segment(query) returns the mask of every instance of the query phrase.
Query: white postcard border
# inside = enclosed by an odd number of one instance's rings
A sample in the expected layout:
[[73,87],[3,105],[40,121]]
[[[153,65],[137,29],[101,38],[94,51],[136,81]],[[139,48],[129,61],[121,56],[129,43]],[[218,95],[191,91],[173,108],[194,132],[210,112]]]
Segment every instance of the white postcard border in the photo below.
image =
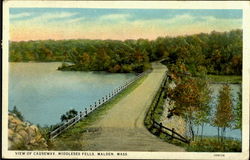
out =
[[[203,2],[199,1],[191,2],[193,1],[157,1],[159,2],[151,1],[79,1],[5,1],[4,3],[3,18],[4,16],[3,23],[3,70],[2,74],[3,82],[2,97],[3,101],[2,108],[2,128],[3,126],[2,135],[2,152],[4,158],[59,158],[57,159],[63,158],[70,159],[75,158],[90,159],[94,158],[97,159],[248,159],[249,153],[249,100],[250,96],[249,93],[250,69],[249,65],[250,55],[250,13],[250,3],[247,1],[207,1]],[[204,152],[200,153],[196,152],[133,152],[121,151],[122,152],[112,151],[108,153],[114,153],[114,156],[98,156],[97,153],[105,153],[107,152],[87,151],[68,151],[68,154],[74,154],[69,156],[64,155],[60,156],[57,154],[61,151],[8,151],[8,99],[8,64],[9,20],[9,13],[8,11],[10,7],[43,7],[86,8],[138,8],[153,9],[151,8],[160,9],[243,9],[243,87],[243,117],[242,144],[243,146],[242,153],[210,152]],[[117,156],[116,153],[126,153],[128,156]],[[56,154],[46,156],[42,154]],[[93,157],[92,154],[96,154]]]

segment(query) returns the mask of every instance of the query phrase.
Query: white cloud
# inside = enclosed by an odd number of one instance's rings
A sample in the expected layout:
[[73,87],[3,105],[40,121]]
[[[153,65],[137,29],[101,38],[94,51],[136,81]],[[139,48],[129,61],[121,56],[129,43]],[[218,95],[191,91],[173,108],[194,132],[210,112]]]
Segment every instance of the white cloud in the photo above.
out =
[[12,19],[16,19],[20,18],[27,17],[31,16],[31,13],[20,13],[18,14],[10,14],[10,18]]
[[42,18],[43,19],[51,20],[52,19],[62,19],[71,17],[77,15],[77,13],[62,12],[58,13],[51,13],[45,14],[41,16],[39,17],[41,18],[37,17],[40,19]]
[[113,20],[118,21],[123,21],[128,19],[131,15],[129,14],[108,14],[110,15],[106,15],[99,17],[98,21],[99,20],[112,20],[115,21]]
[[54,20],[59,19],[69,18],[73,16],[77,15],[77,13],[63,12],[57,12],[55,13],[46,13],[39,15],[32,15],[32,13],[24,13],[16,15],[12,15],[11,17],[15,18],[16,20],[16,18],[32,16],[32,17],[25,19],[23,19],[19,22],[22,23],[28,23],[32,24],[37,23],[43,23]]
[[10,25],[13,27],[39,27],[42,28],[40,27],[48,28],[46,27],[60,28],[64,28],[63,25],[68,24],[79,22],[84,19],[82,18],[84,17],[74,17],[79,13],[61,12],[57,12],[55,13],[46,13],[39,15],[33,15],[33,17],[28,17],[28,18],[16,21],[13,20]]
[[85,17],[79,17],[77,18],[68,20],[67,23],[78,23],[86,19]]

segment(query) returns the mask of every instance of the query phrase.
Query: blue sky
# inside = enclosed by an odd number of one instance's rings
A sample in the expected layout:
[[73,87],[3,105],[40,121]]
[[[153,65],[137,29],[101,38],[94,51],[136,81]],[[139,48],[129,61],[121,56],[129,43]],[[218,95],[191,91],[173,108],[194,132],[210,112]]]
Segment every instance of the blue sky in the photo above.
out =
[[[10,30],[11,40],[26,40],[49,39],[73,39],[77,38],[92,39],[134,39],[141,38],[154,39],[160,36],[173,36],[187,34],[191,34],[203,32],[207,33],[214,30],[219,31],[229,31],[227,30],[242,28],[242,10],[213,10],[209,9],[205,10],[179,9],[110,9],[78,8],[10,8]],[[30,33],[34,33],[35,35],[30,35]]]

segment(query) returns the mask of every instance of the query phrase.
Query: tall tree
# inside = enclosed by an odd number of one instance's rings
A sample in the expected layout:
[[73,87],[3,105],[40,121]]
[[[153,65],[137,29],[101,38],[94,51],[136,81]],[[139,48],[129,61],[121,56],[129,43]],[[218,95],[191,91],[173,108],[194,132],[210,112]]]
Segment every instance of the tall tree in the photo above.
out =
[[[186,76],[182,78],[182,79],[173,90],[170,91],[169,95],[172,101],[174,101],[175,105],[175,112],[184,117],[188,123],[189,132],[191,135],[192,140],[194,140],[194,128],[193,130],[195,120],[198,116],[198,114],[203,113],[207,108],[208,110],[207,104],[209,99],[207,95],[205,97],[205,94],[209,94],[208,92],[204,93],[204,92],[206,85],[201,85],[201,83],[202,79],[198,79],[190,76]],[[201,118],[205,117],[202,114]],[[202,120],[200,121],[205,121],[203,120]]]
[[195,119],[195,121],[196,125],[200,125],[201,127],[201,131],[200,136],[202,141],[203,135],[203,131],[205,123],[209,123],[210,122],[211,110],[211,105],[208,103],[210,103],[211,95],[211,91],[208,86],[208,82],[201,79],[198,82],[199,89],[200,91],[200,95],[199,95],[201,99],[202,105],[200,109],[196,112],[194,113]]
[[[221,142],[223,142],[225,131],[227,127],[231,127],[231,123],[233,119],[233,105],[231,96],[230,91],[231,90],[229,85],[225,83],[219,92],[218,101],[218,105],[217,103],[215,114],[214,121],[214,125],[218,127],[218,139],[221,138]],[[221,132],[220,134],[220,130],[221,128]]]
[[234,117],[235,123],[235,127],[233,128],[238,129],[240,129],[242,132],[242,91],[241,89],[238,93],[237,103],[235,107],[235,112],[234,116],[235,118]]

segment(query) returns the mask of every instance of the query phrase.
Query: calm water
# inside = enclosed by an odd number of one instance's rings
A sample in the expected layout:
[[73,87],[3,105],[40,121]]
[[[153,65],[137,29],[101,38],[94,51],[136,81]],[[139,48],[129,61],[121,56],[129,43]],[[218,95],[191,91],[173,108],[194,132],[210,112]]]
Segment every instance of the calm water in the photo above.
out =
[[[213,99],[211,102],[211,105],[213,109],[213,112],[216,107],[217,102],[218,104],[218,97],[220,88],[221,90],[222,85],[220,84],[211,84],[210,87],[212,91],[212,95]],[[203,135],[212,136],[217,136],[217,127],[214,127],[208,124],[205,124],[204,126]],[[240,88],[241,88],[239,84],[231,84],[230,86],[231,90],[231,94],[234,101],[233,102],[234,106],[236,103],[236,101],[238,96],[238,92],[240,92]],[[226,136],[229,137],[235,138],[237,139],[241,139],[241,133],[239,129],[235,129],[233,130],[229,128],[227,128],[226,131]],[[200,126],[199,131],[201,131],[201,127]],[[196,130],[197,132],[197,129]]]
[[70,109],[73,108],[79,111],[93,103],[126,81],[134,77],[134,74],[110,74],[102,72],[66,72],[58,71],[57,68],[62,63],[10,63],[9,82],[9,109],[12,109],[15,104],[25,117],[25,119],[35,124],[46,125],[54,124],[60,122],[60,116]]

